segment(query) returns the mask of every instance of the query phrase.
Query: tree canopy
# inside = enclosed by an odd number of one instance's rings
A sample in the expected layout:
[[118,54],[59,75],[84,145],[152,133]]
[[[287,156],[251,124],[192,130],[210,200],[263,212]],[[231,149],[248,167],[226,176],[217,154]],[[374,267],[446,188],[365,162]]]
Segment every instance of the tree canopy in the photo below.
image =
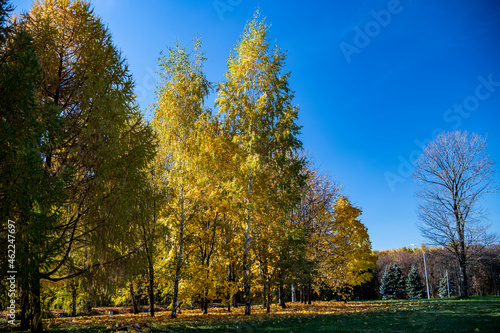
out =
[[480,248],[476,246],[491,244],[497,236],[488,232],[488,224],[484,222],[484,213],[480,205],[480,201],[486,194],[498,191],[498,187],[494,182],[494,173],[493,162],[487,152],[486,138],[473,133],[463,132],[458,130],[453,132],[445,132],[439,135],[425,147],[422,154],[415,162],[414,177],[419,186],[418,196],[421,202],[419,208],[420,229],[424,237],[428,239],[432,245],[445,246],[455,255],[461,269],[462,296],[468,296],[467,264],[477,254],[475,250]]
[[[330,177],[320,175],[303,149],[300,139],[299,114],[286,65],[286,53],[271,43],[270,27],[258,11],[247,23],[227,62],[227,71],[222,82],[214,83],[207,80],[203,67],[205,60],[201,39],[197,37],[191,49],[178,42],[160,54],[160,80],[151,124],[145,119],[135,100],[133,79],[128,69],[125,58],[113,43],[110,31],[87,1],[48,0],[35,2],[30,11],[8,23],[10,8],[6,1],[0,2],[0,91],[1,95],[0,208],[2,215],[17,222],[18,261],[25,265],[18,275],[21,327],[42,332],[42,304],[69,307],[72,316],[82,312],[90,314],[93,306],[131,301],[137,313],[137,304],[144,296],[153,317],[157,301],[168,304],[173,318],[182,310],[182,305],[199,303],[203,313],[207,313],[209,303],[218,300],[228,305],[228,311],[244,299],[248,316],[253,302],[260,302],[269,310],[274,297],[284,308],[290,294],[294,300],[299,292],[304,303],[326,285],[348,298],[352,288],[371,279],[374,263],[368,231],[360,220],[361,208],[355,207]],[[212,92],[216,93],[213,108],[207,106]],[[8,302],[7,295],[1,294],[1,302]],[[6,218],[1,227],[6,230]]]

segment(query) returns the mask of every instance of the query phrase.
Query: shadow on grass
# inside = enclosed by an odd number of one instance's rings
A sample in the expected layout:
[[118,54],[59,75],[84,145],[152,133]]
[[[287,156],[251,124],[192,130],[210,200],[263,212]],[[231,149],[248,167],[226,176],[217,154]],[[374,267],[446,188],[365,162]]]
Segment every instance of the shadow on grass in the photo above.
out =
[[315,332],[500,332],[500,297],[480,297],[463,300],[453,299],[410,301],[376,302],[386,306],[379,310],[359,313],[306,315],[280,318],[274,318],[267,320],[255,320],[226,323],[199,324],[195,326],[189,324],[171,325],[157,331],[160,332],[298,332],[302,333]]
[[[464,300],[456,299],[389,301],[354,302],[349,306],[344,306],[339,303],[318,302],[312,306],[294,304],[295,312],[277,312],[269,314],[260,313],[249,317],[235,314],[214,313],[208,316],[195,313],[180,316],[178,320],[171,320],[166,317],[159,317],[154,320],[143,318],[143,325],[138,332],[295,332],[303,333],[318,332],[500,332],[500,297],[474,297]],[[69,326],[46,330],[50,332],[65,332],[94,333],[114,330],[101,326],[96,321],[82,326]],[[126,317],[137,321],[141,317]],[[320,311],[328,311],[332,309],[336,310],[325,314]],[[117,321],[123,321],[125,317],[120,320],[117,315]],[[2,325],[0,331],[4,331]]]

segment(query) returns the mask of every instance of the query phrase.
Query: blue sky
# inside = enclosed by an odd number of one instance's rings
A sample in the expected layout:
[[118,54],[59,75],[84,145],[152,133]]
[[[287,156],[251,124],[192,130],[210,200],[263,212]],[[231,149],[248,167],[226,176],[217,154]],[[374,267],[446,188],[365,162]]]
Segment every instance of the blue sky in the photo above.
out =
[[[207,58],[206,75],[213,82],[223,80],[228,56],[246,23],[258,6],[271,25],[272,41],[287,52],[287,67],[292,74],[290,87],[296,91],[295,103],[300,107],[299,123],[303,126],[301,140],[322,171],[328,173],[341,184],[352,202],[363,209],[362,221],[367,226],[374,249],[396,248],[424,242],[417,228],[415,188],[411,178],[411,162],[419,153],[421,145],[443,130],[461,129],[487,136],[491,157],[499,164],[500,158],[500,2],[493,0],[464,1],[385,0],[363,1],[316,1],[189,0],[184,1],[152,0],[93,0],[95,10],[109,27],[115,43],[127,59],[136,81],[138,99],[143,110],[150,116],[149,105],[154,103],[158,53],[178,40],[185,45],[190,45],[196,34],[200,34]],[[500,233],[500,194],[493,194],[484,201],[493,231]],[[18,13],[31,8],[31,0],[13,1]],[[495,178],[500,184],[500,171]]]

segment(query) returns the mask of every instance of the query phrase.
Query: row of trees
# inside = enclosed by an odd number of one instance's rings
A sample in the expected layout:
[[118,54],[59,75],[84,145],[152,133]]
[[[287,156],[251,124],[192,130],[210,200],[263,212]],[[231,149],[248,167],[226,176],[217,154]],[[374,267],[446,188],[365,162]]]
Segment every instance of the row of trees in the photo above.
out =
[[[413,267],[415,266],[421,277],[422,282],[425,287],[425,270],[422,249],[425,253],[430,297],[438,297],[447,296],[447,286],[449,280],[450,286],[450,292],[451,296],[463,294],[461,288],[462,288],[460,267],[453,254],[448,249],[441,247],[425,247],[416,249],[404,248],[395,250],[375,251],[378,258],[377,263],[376,279],[377,283],[375,287],[380,288],[386,268],[396,264],[403,274],[407,276]],[[468,261],[467,277],[469,282],[467,294],[472,295],[500,295],[500,244],[493,244],[488,246],[476,246],[475,251],[477,256]],[[427,297],[426,287],[424,296]]]
[[[309,296],[311,300],[376,299],[427,298],[426,281],[422,249],[402,248],[395,250],[374,251],[377,261],[375,271],[371,268],[367,270],[372,274],[372,278],[359,285],[349,288],[338,294],[338,289],[333,290],[328,284],[317,283],[311,295],[307,295],[303,290],[295,289],[295,293],[288,289],[287,299],[302,301]],[[429,285],[429,294],[431,298],[454,296],[461,295],[460,270],[452,254],[446,248],[423,247],[426,254],[427,274]],[[500,295],[500,247],[497,243],[489,246],[476,249],[481,255],[469,263],[468,278],[470,282],[468,294],[484,296],[489,295]],[[124,289],[121,298],[117,299],[121,305],[130,304],[130,298],[128,292]],[[141,296],[143,300],[143,304],[147,304],[146,293],[146,288],[142,287]],[[139,280],[139,288],[144,283]]]
[[[285,54],[269,43],[269,28],[258,12],[247,24],[229,59],[225,81],[215,84],[208,81],[203,73],[204,55],[201,51],[201,42],[196,38],[192,51],[178,44],[161,56],[162,77],[152,123],[158,139],[158,151],[154,173],[158,190],[166,194],[159,205],[158,224],[166,227],[168,237],[167,252],[164,258],[168,264],[166,270],[172,281],[172,318],[181,299],[194,296],[200,299],[203,312],[207,313],[208,299],[222,299],[230,305],[241,286],[247,316],[251,313],[251,301],[257,294],[269,312],[274,291],[278,293],[280,306],[285,307],[285,294],[299,288],[310,296],[313,288],[321,283],[327,283],[341,292],[368,279],[371,274],[364,272],[374,264],[366,229],[359,220],[361,210],[354,207],[329,178],[318,175],[302,152],[302,145],[298,137],[300,128],[296,123],[299,109],[292,104],[294,93],[290,90],[288,81],[290,74],[284,72]],[[214,88],[216,92],[215,112],[207,107],[205,101]]]
[[392,266],[386,266],[385,271],[380,283],[380,293],[383,299],[401,299],[407,297],[411,299],[416,298],[422,298],[424,295],[424,287],[417,269],[416,266],[412,265],[407,277],[404,276],[400,268],[399,268],[395,262]]
[[[44,301],[68,307],[72,316],[127,293],[136,309],[139,289],[146,290],[151,316],[158,298],[169,303],[175,318],[181,302],[198,301],[205,314],[212,299],[226,302],[229,308],[242,297],[245,303],[245,313],[250,314],[252,300],[259,300],[269,309],[275,293],[283,307],[288,296],[300,293],[302,301],[310,301],[314,290],[327,285],[339,295],[348,295],[353,287],[370,279],[375,264],[367,231],[359,219],[362,211],[353,205],[330,178],[319,174],[304,154],[299,138],[298,107],[293,105],[293,92],[289,86],[289,73],[284,72],[286,54],[270,44],[269,27],[258,13],[247,24],[227,63],[226,80],[216,84],[207,80],[203,71],[204,59],[200,40],[196,39],[192,51],[178,44],[161,55],[161,77],[152,122],[144,119],[135,101],[133,79],[107,28],[86,1],[48,0],[35,3],[29,12],[8,21],[12,7],[4,0],[0,0],[0,63],[0,141],[0,208],[2,219],[2,242],[6,241],[7,219],[16,221],[17,301],[22,328],[30,327],[33,332],[41,332]],[[207,107],[207,99],[214,90],[217,94],[214,109]],[[4,284],[1,297],[4,306],[9,301]],[[2,254],[2,267],[7,267],[7,258]]]

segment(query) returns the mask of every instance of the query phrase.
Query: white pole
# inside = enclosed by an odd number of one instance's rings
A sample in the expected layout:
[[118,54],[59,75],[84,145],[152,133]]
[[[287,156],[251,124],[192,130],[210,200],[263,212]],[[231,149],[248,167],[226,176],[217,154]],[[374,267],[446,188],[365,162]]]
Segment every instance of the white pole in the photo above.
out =
[[447,285],[448,291],[448,298],[450,298],[450,288],[449,283],[448,270],[446,270]]
[[422,247],[424,262],[424,266],[426,279],[427,293],[428,299],[430,299],[429,285],[428,280],[427,270],[426,265],[425,252],[423,248],[424,247]]

